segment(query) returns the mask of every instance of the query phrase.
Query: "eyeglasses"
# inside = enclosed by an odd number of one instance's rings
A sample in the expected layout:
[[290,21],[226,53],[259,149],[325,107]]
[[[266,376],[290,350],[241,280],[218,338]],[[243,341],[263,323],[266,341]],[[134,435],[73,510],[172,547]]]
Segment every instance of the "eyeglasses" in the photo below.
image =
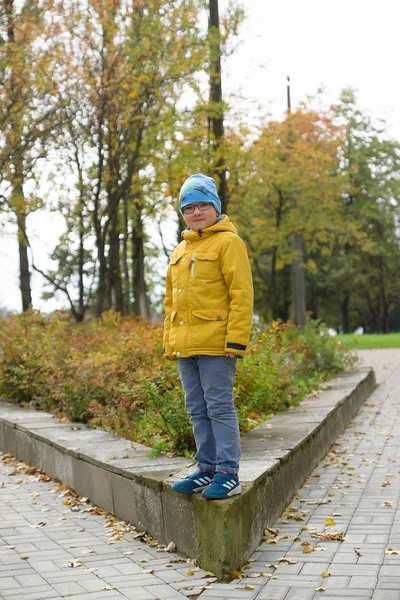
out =
[[212,205],[211,203],[203,202],[195,204],[191,204],[182,208],[182,213],[185,214],[190,214],[194,213],[195,209],[197,208],[201,211],[207,211]]

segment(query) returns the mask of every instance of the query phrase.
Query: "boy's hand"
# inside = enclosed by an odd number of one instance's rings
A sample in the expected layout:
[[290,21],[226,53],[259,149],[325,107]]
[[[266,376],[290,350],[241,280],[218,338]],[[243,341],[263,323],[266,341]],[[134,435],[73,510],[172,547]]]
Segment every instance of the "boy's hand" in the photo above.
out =
[[227,355],[226,356],[230,358],[235,358],[236,355],[234,353],[230,352],[225,354]]

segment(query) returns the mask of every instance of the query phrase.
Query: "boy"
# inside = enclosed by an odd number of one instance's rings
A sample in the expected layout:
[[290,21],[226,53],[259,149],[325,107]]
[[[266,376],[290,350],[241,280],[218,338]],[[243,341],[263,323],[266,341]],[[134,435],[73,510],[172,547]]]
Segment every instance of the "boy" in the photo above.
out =
[[193,428],[197,451],[195,458],[198,464],[197,472],[172,485],[176,492],[190,494],[201,492],[205,499],[224,499],[241,492],[238,474],[240,455],[240,437],[237,417],[233,401],[233,384],[236,368],[236,358],[245,356],[252,321],[253,291],[251,271],[245,245],[227,216],[221,214],[221,204],[213,178],[198,173],[188,178],[180,190],[179,208],[188,228],[182,233],[183,240],[173,252],[168,269],[166,283],[164,341],[164,357],[177,358],[180,376],[185,393],[185,403]]

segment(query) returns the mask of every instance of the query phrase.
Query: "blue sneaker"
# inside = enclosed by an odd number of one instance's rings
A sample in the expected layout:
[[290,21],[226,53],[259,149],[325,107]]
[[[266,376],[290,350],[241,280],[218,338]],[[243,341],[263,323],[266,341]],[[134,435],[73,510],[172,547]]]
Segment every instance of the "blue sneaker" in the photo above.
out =
[[172,487],[175,492],[187,494],[192,494],[200,492],[204,490],[209,486],[214,477],[214,473],[206,470],[199,467],[197,471],[194,473],[181,480],[176,482]]
[[202,492],[202,498],[209,499],[225,499],[241,493],[241,488],[238,476],[230,474],[223,470],[216,473],[210,485]]

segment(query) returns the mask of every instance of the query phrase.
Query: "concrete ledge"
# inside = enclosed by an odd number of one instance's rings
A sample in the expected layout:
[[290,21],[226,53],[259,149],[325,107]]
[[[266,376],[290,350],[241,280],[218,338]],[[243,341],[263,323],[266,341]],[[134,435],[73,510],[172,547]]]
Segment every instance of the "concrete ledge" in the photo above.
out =
[[43,469],[49,476],[57,478],[96,505],[139,527],[162,542],[174,541],[179,552],[197,559],[202,568],[212,571],[222,580],[229,580],[233,569],[239,569],[259,544],[266,524],[272,524],[342,431],[376,386],[373,369],[343,373],[315,398],[307,398],[295,409],[275,416],[243,437],[240,475],[243,491],[241,495],[222,501],[206,501],[197,496],[185,496],[171,491],[172,483],[187,474],[193,463],[189,459],[162,457],[148,459],[149,449],[114,435],[77,424],[61,422],[50,414],[16,406],[4,400],[0,401],[0,451],[13,453],[17,458]]

